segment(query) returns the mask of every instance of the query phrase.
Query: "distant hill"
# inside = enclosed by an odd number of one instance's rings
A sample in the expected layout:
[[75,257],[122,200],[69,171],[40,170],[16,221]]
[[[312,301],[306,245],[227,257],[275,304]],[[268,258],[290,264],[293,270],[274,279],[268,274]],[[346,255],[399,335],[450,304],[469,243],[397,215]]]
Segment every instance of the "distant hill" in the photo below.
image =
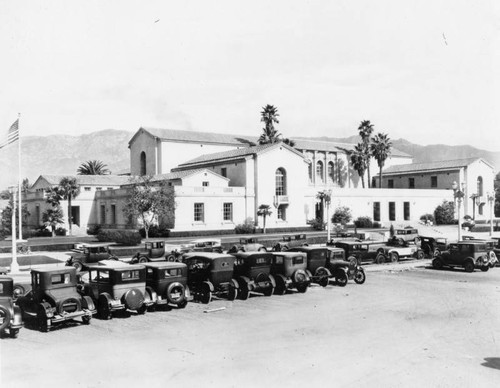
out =
[[[31,183],[41,174],[63,174],[74,175],[79,165],[83,162],[96,159],[106,164],[113,174],[130,170],[128,142],[133,136],[133,132],[111,129],[107,129],[79,136],[60,135],[40,136],[32,136],[23,138],[22,177],[28,177]],[[475,148],[467,145],[459,146],[435,145],[423,146],[411,143],[403,139],[392,140],[394,147],[413,156],[416,162],[437,161],[473,157],[482,157],[494,165],[496,171],[500,170],[500,152],[491,152]],[[17,171],[17,148],[14,144],[0,151],[0,190],[16,182]],[[360,140],[358,135],[345,138],[319,137],[303,139],[325,140],[350,143],[356,143]]]

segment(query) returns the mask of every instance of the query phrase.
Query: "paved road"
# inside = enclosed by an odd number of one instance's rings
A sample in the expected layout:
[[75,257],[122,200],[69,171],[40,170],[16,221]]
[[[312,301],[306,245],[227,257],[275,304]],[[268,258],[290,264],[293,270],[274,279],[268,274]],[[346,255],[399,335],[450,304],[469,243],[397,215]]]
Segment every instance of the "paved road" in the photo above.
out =
[[192,303],[184,310],[160,311],[142,316],[119,317],[109,321],[93,320],[90,326],[77,325],[64,327],[46,334],[25,327],[16,340],[7,338],[0,341],[1,387],[133,387],[138,386],[157,387],[176,386],[195,387],[283,387],[324,386],[347,387],[499,387],[500,377],[500,268],[469,274],[462,271],[436,271],[421,265],[416,268],[388,265],[386,271],[370,271],[365,285],[350,284],[346,287],[311,288],[306,294],[291,294],[271,297],[255,296],[246,301],[230,302],[220,299],[211,303],[210,308],[226,307],[222,311],[204,313],[208,306]]

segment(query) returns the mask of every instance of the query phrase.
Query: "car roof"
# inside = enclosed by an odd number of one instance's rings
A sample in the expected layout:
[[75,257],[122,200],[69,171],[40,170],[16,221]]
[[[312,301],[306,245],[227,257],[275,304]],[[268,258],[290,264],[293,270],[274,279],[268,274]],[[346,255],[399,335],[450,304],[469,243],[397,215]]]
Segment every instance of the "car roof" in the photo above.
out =
[[256,256],[271,256],[272,254],[272,252],[263,252],[255,251],[252,251],[248,252],[239,252],[231,254],[232,256],[239,257],[245,257]]
[[[269,252],[272,254],[278,256],[292,257],[296,257],[297,255],[304,256],[307,254],[304,252],[295,251],[289,252],[290,251],[285,251],[283,252]],[[263,251],[262,253],[264,253]]]
[[81,243],[80,245],[83,247],[105,247],[113,245],[117,245],[116,244],[115,242],[107,242],[105,243]]
[[150,262],[142,264],[142,265],[148,268],[156,268],[161,269],[166,268],[170,269],[171,268],[183,268],[187,266],[183,263],[175,262]]
[[202,258],[206,260],[213,260],[222,258],[226,257],[230,257],[232,258],[233,256],[229,254],[218,253],[214,252],[190,252],[183,255],[184,258],[189,259],[194,257],[198,257]]
[[201,239],[197,239],[190,241],[191,243],[208,242],[219,242],[220,244],[221,240],[220,239],[212,238],[205,238]]
[[34,269],[31,269],[31,272],[38,273],[50,273],[48,272],[57,273],[68,273],[74,271],[76,274],[76,268],[69,266],[63,266],[65,267],[59,266],[46,266],[46,267]]
[[146,268],[142,265],[136,264],[129,264],[118,261],[112,260],[104,260],[99,263],[100,264],[90,266],[88,267],[89,269],[110,270],[119,270],[123,269],[128,270],[142,269]]

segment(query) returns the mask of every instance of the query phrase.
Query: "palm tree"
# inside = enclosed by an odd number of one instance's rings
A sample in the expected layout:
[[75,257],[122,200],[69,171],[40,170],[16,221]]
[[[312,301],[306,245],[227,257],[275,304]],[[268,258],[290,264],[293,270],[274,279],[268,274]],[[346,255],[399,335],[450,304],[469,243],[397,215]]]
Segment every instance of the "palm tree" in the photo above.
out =
[[263,109],[261,113],[261,122],[265,122],[265,127],[263,128],[263,132],[259,138],[259,144],[264,144],[275,143],[279,141],[281,134],[274,128],[274,123],[279,123],[279,120],[276,118],[279,116],[277,108],[272,105],[267,104]]
[[63,214],[62,209],[58,206],[56,206],[56,207],[52,209],[48,209],[42,213],[42,219],[43,223],[46,227],[50,227],[50,228],[52,232],[52,237],[56,236],[55,235],[55,230],[57,226],[58,225],[63,223]]
[[76,178],[69,177],[65,177],[60,180],[59,186],[59,192],[62,198],[68,201],[68,215],[69,235],[73,234],[72,233],[72,214],[71,207],[72,209],[71,203],[72,199],[77,197],[79,194],[79,186],[76,181]]
[[384,166],[386,159],[390,156],[391,152],[392,144],[390,140],[387,135],[382,133],[378,133],[372,140],[371,147],[371,151],[373,156],[377,161],[379,168],[379,188],[383,187],[382,186],[382,170]]
[[355,147],[353,151],[350,152],[350,160],[353,167],[357,172],[361,179],[362,183],[362,187],[365,188],[365,183],[364,178],[365,172],[367,168],[366,152],[364,148],[364,143],[358,143]]
[[107,165],[102,162],[98,160],[90,160],[83,163],[78,167],[77,172],[78,175],[103,175],[110,174],[110,170],[108,168],[107,170]]
[[366,160],[366,169],[368,172],[368,187],[372,186],[371,185],[370,167],[371,149],[370,142],[371,144],[371,137],[374,130],[373,125],[369,120],[363,120],[360,124],[358,128],[359,134],[362,140],[364,147],[365,156]]
[[270,205],[262,204],[261,204],[258,209],[257,212],[257,216],[262,216],[263,218],[263,232],[265,235],[266,231],[266,218],[272,214],[271,207]]

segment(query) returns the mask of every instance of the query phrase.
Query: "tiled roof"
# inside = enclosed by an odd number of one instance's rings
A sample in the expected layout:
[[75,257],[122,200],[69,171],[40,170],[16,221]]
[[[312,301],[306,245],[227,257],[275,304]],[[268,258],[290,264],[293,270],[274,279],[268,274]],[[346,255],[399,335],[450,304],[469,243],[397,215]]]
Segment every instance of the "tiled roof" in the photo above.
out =
[[469,165],[477,160],[481,160],[490,166],[490,164],[480,158],[474,157],[472,158],[460,159],[454,160],[440,161],[424,163],[417,163],[401,165],[397,165],[391,166],[384,170],[384,174],[394,174],[412,172],[420,171],[437,170],[456,170]]
[[[141,127],[132,138],[129,142],[129,145],[139,133],[140,131],[144,131],[155,137],[165,140],[184,142],[195,142],[207,144],[223,144],[239,146],[252,146],[258,144],[258,136],[232,135],[208,132],[165,129],[146,127]],[[295,142],[295,148],[302,150],[331,151],[329,152],[349,151],[354,148],[355,144],[351,143],[344,143],[325,140],[311,140],[300,138],[289,138]],[[412,156],[393,148],[390,156],[403,157],[410,157]]]
[[258,139],[257,137],[232,135],[207,132],[191,131],[178,130],[143,127],[142,129],[154,136],[164,140],[170,140],[182,142],[194,142],[218,144],[239,145],[252,145],[256,143]]
[[300,156],[303,157],[302,153],[287,145],[282,142],[278,142],[280,143],[275,143],[237,149],[221,152],[209,154],[202,155],[194,159],[188,161],[179,165],[179,167],[184,167],[189,165],[200,164],[209,162],[213,162],[225,160],[229,159],[240,158],[245,156],[257,154],[269,149],[274,148],[279,146],[283,146]]
[[129,183],[130,176],[106,175],[41,175],[38,179],[42,178],[46,180],[49,184],[54,185],[58,185],[62,178],[67,177],[76,178],[76,180],[79,185],[98,186],[118,186]]

